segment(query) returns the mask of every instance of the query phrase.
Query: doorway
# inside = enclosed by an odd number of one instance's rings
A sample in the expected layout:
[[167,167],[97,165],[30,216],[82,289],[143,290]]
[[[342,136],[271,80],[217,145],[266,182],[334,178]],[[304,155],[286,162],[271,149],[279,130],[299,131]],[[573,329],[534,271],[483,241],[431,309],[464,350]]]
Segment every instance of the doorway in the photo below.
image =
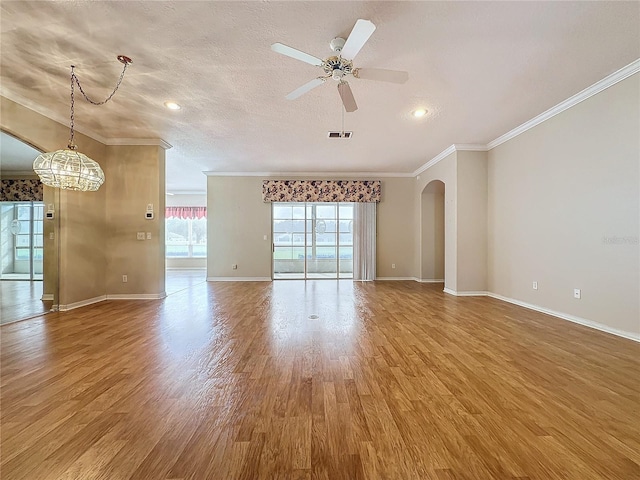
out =
[[272,203],[273,279],[353,279],[353,233],[354,203],[332,203],[328,202],[308,203],[287,202],[289,203]]
[[44,208],[43,202],[0,202],[0,211],[1,223],[9,227],[2,230],[0,241],[0,253],[2,273],[2,279],[9,280],[43,281],[43,230]]

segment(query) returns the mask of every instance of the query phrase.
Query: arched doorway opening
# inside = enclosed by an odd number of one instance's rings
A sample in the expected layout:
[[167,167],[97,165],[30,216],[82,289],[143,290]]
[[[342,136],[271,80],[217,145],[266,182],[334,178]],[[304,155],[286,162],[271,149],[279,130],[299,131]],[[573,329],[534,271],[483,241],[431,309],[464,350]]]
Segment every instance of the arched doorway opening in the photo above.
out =
[[432,283],[445,282],[445,184],[439,180],[433,180],[424,187],[421,196],[421,281]]

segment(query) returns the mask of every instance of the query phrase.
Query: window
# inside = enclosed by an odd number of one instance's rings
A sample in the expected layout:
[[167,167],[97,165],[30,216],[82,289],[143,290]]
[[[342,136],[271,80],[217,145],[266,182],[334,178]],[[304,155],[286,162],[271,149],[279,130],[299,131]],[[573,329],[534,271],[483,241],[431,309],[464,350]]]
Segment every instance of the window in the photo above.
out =
[[[43,261],[43,203],[35,203],[18,204],[14,205],[14,219],[19,221],[20,226],[19,231],[15,236],[14,251],[14,257],[16,261],[29,261],[31,253],[31,243],[33,240],[33,255],[34,261]],[[33,238],[31,229],[33,226]]]
[[167,207],[165,218],[166,226],[165,230],[166,234],[165,242],[166,248],[166,257],[171,258],[205,258],[207,245],[207,230],[206,207]]

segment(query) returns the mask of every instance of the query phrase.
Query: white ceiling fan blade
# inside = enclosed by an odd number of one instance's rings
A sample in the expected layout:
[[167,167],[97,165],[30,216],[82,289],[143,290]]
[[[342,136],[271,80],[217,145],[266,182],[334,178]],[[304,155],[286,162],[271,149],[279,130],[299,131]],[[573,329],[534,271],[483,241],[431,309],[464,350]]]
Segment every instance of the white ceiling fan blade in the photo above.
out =
[[358,68],[353,75],[357,78],[388,82],[402,84],[408,81],[408,72],[383,69]]
[[319,77],[310,81],[288,94],[285,98],[289,100],[293,100],[301,96],[316,87],[324,83],[325,79],[326,78]]
[[342,82],[338,84],[338,90],[344,106],[346,112],[353,112],[357,110],[357,105],[351,89],[347,82]]
[[349,60],[353,60],[375,30],[376,26],[371,21],[360,19],[358,19],[345,43],[345,44],[340,53],[341,57]]
[[276,52],[290,57],[313,65],[318,66],[322,65],[322,60],[309,54],[288,46],[281,43],[275,43],[271,45],[271,49]]

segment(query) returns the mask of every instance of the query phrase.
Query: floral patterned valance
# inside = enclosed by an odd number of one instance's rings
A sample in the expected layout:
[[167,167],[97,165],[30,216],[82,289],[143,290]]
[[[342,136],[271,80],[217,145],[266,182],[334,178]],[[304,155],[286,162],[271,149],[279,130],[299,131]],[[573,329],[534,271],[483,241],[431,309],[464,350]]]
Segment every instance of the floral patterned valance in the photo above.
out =
[[368,181],[346,180],[263,180],[263,202],[345,202],[376,203],[381,201],[381,180]]
[[18,179],[14,180],[0,180],[0,201],[43,201],[43,185],[39,179]]

